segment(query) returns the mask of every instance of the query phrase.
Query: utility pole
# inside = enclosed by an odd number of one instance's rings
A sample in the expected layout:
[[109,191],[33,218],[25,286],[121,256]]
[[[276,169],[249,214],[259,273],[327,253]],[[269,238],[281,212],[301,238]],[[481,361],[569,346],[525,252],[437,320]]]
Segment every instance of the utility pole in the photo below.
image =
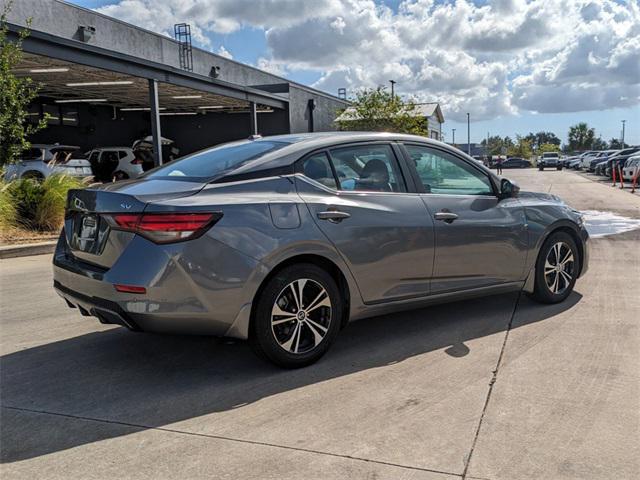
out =
[[452,130],[452,143],[455,147],[455,134],[456,130],[454,127]]
[[394,87],[397,82],[394,80],[389,80],[389,81],[391,85],[391,95],[393,100],[395,94],[395,90]]
[[468,139],[467,146],[467,152],[469,156],[471,153],[470,134],[470,113],[467,113],[467,141]]
[[624,141],[625,137],[625,126],[626,120],[622,120],[622,135],[621,144],[621,148],[626,148],[624,147],[625,145]]

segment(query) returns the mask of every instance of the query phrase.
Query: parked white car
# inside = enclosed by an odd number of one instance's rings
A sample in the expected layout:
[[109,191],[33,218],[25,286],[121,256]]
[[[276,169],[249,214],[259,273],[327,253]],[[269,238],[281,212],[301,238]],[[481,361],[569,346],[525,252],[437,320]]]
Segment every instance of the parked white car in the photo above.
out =
[[93,173],[89,161],[83,158],[73,158],[74,154],[81,148],[76,146],[60,145],[33,144],[31,148],[25,151],[20,160],[15,163],[7,165],[4,177],[7,181],[20,178],[32,178],[38,180],[43,180],[53,174],[63,174],[75,177],[84,178],[92,177]]
[[635,175],[638,175],[638,181],[640,184],[640,155],[635,155],[628,158],[623,169],[623,177],[625,181],[632,181]]
[[124,180],[122,179],[136,178],[143,173],[143,159],[135,154],[131,148],[127,147],[102,147],[91,150],[88,154],[88,159],[94,171],[97,180],[101,181]]

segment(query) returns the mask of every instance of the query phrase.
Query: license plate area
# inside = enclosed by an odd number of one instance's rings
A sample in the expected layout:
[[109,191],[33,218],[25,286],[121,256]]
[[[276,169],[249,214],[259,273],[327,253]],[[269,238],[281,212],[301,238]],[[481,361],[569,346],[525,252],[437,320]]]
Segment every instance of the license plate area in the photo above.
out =
[[98,215],[78,212],[74,215],[72,220],[73,224],[72,229],[73,233],[70,242],[70,247],[75,250],[98,255],[101,251],[108,229],[107,223]]

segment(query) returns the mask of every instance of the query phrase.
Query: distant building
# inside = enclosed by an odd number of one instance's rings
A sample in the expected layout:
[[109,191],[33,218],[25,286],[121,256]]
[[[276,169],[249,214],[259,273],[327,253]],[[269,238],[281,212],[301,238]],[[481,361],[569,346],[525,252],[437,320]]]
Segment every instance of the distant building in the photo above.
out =
[[422,104],[416,104],[416,110],[428,120],[428,125],[429,137],[438,140],[442,140],[442,125],[445,120],[441,109],[438,103],[426,103]]
[[[426,118],[428,123],[428,137],[438,140],[442,140],[442,125],[444,122],[444,117],[441,109],[438,103],[425,103],[421,104],[416,104],[415,112],[416,116],[422,116]],[[346,122],[358,120],[355,113],[355,108],[349,107],[335,120],[339,122]]]

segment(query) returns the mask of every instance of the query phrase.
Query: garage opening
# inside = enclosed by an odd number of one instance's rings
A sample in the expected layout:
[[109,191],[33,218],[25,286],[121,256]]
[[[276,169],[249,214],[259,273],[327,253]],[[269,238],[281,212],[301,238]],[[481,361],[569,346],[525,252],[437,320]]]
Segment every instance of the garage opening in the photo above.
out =
[[15,74],[30,77],[40,85],[39,96],[29,109],[29,120],[34,123],[48,114],[48,127],[34,134],[30,141],[35,144],[62,144],[79,146],[84,153],[97,149],[111,149],[116,152],[135,148],[147,168],[161,162],[166,162],[192,152],[225,142],[247,138],[254,134],[271,135],[289,132],[289,109],[241,98],[242,94],[229,96],[173,83],[63,60],[35,53],[26,53]]

